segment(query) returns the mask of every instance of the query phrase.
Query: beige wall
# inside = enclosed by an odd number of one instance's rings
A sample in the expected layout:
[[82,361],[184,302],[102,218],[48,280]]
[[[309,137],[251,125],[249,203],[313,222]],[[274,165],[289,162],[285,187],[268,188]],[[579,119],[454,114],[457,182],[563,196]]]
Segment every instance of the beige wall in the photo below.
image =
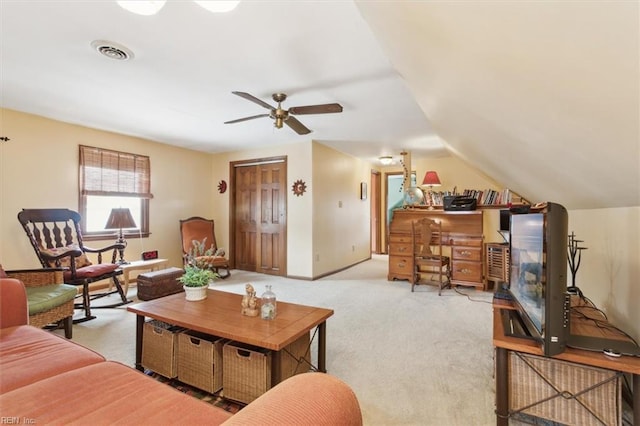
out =
[[[569,211],[569,232],[574,232],[577,238],[584,241],[582,245],[588,248],[582,254],[582,261],[576,276],[576,284],[597,306],[605,311],[611,322],[640,341],[640,267],[640,207],[625,208],[576,210]],[[567,279],[571,282],[570,272]]]
[[[258,149],[218,154],[214,156],[213,162],[215,186],[222,178],[229,182],[229,162],[240,161],[281,156],[287,156],[287,185],[285,189],[287,197],[287,275],[291,276],[312,278],[312,254],[312,229],[313,223],[309,220],[312,208],[312,170],[310,166],[312,160],[311,147],[311,142],[300,143],[275,146],[271,145]],[[224,236],[226,246],[228,246],[229,237],[229,193],[222,196],[216,195],[212,214],[216,224],[217,233]],[[296,197],[291,190],[293,182],[300,179],[306,183],[307,189],[303,196]]]
[[313,143],[313,210],[311,219],[313,223],[313,273],[315,277],[370,258],[370,196],[365,200],[360,200],[360,184],[365,181],[369,190],[371,168],[370,164],[318,143]]
[[[150,202],[150,223],[151,237],[143,239],[130,238],[126,254],[128,259],[137,259],[143,250],[158,249],[161,257],[170,258],[170,265],[181,266],[180,236],[178,223],[179,219],[195,215],[209,216],[213,203],[211,155],[161,144],[138,138],[82,127],[19,112],[3,109],[0,113],[2,133],[11,137],[10,142],[0,142],[0,262],[8,269],[39,267],[37,259],[16,217],[21,208],[36,208],[59,207],[78,210],[78,145],[83,144],[150,156],[152,176],[152,192],[155,196]],[[114,239],[105,241],[90,241],[89,246],[102,247],[115,241],[115,234]]]

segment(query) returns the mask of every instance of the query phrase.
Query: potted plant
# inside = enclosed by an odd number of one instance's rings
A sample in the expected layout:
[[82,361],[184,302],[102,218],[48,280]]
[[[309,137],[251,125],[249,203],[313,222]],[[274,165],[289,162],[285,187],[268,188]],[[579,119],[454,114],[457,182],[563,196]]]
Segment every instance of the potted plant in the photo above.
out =
[[207,250],[204,249],[206,239],[201,242],[194,240],[193,247],[190,251],[184,274],[177,280],[183,284],[186,295],[186,299],[191,301],[204,300],[207,296],[207,291],[209,284],[217,279],[219,275],[207,267],[206,262],[203,263],[199,258],[210,256],[211,249]]
[[207,296],[207,290],[210,282],[216,279],[217,274],[209,269],[200,268],[194,265],[186,265],[184,274],[178,279],[183,285],[186,295],[187,300],[195,301],[205,299]]

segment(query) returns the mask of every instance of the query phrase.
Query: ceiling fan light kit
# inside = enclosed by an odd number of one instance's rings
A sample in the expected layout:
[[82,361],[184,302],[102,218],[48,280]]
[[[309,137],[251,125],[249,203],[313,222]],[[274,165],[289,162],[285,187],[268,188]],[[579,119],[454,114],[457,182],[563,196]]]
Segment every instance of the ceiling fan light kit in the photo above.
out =
[[263,117],[269,117],[274,120],[274,126],[279,129],[285,124],[300,135],[308,134],[312,131],[291,115],[325,114],[326,113],[339,113],[343,111],[342,106],[337,103],[292,107],[287,110],[282,108],[281,103],[286,100],[287,95],[283,93],[274,93],[271,98],[278,104],[275,108],[269,104],[250,94],[245,92],[233,91],[232,93],[257,104],[270,111],[269,113],[262,114],[246,117],[225,122],[225,124],[231,124]]

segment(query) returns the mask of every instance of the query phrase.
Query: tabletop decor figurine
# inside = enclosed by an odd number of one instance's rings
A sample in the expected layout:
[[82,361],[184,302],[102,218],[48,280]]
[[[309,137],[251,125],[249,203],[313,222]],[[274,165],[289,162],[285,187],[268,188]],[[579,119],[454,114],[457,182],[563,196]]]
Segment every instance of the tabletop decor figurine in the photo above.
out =
[[246,293],[242,299],[242,309],[241,313],[244,315],[254,317],[259,314],[258,304],[255,290],[253,286],[249,283],[245,285]]

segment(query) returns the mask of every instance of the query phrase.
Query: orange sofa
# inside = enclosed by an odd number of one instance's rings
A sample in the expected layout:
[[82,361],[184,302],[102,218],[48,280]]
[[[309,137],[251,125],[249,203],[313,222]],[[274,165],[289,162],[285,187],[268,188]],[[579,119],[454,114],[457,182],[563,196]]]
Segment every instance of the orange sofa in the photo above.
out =
[[234,415],[224,410],[184,394],[120,363],[105,360],[101,355],[62,337],[29,325],[26,294],[23,284],[17,279],[0,278],[0,410],[3,417],[36,424],[90,424],[94,425],[121,424],[177,424],[274,425],[293,424],[362,425],[362,416],[356,396],[346,384],[331,375],[319,373],[307,373],[294,376],[276,386]]

